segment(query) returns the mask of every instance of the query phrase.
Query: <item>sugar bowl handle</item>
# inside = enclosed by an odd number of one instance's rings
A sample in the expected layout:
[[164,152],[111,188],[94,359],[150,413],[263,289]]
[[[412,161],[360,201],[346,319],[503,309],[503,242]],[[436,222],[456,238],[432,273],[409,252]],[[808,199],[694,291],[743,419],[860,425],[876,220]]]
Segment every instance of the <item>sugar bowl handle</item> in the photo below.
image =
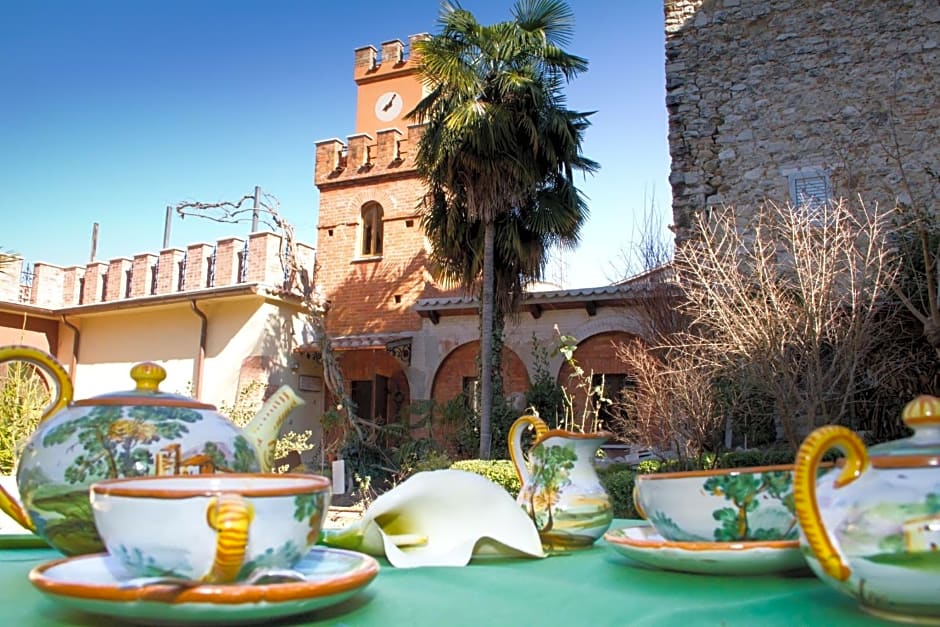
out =
[[854,432],[842,426],[824,426],[814,431],[805,439],[797,453],[794,480],[794,497],[797,515],[801,528],[812,551],[827,574],[839,581],[848,580],[851,571],[846,561],[825,530],[816,497],[816,482],[822,457],[834,446],[845,453],[845,463],[834,483],[836,488],[840,488],[854,481],[867,469],[869,462],[865,445]]
[[12,361],[20,361],[32,364],[50,376],[55,382],[55,395],[48,406],[44,409],[40,419],[40,424],[52,415],[64,408],[73,400],[73,387],[68,374],[60,363],[48,353],[34,347],[22,345],[11,345],[9,346],[0,346],[0,363]]

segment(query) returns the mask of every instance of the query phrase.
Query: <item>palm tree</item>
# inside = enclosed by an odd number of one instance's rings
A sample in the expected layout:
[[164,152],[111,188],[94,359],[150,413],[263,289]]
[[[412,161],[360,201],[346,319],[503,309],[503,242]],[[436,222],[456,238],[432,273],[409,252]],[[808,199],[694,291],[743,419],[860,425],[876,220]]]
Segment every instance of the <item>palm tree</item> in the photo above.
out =
[[566,110],[563,85],[587,67],[587,61],[560,49],[569,41],[573,28],[573,13],[562,0],[516,0],[512,20],[484,27],[456,2],[444,2],[439,19],[441,33],[415,44],[420,74],[429,92],[408,116],[426,125],[416,157],[418,171],[429,188],[424,200],[424,223],[438,266],[468,289],[479,289],[481,297],[481,385],[480,458],[489,459],[491,434],[494,314],[512,309],[527,281],[540,278],[551,246],[575,246],[588,209],[573,181],[574,170],[593,171],[598,165],[579,154],[588,114]]

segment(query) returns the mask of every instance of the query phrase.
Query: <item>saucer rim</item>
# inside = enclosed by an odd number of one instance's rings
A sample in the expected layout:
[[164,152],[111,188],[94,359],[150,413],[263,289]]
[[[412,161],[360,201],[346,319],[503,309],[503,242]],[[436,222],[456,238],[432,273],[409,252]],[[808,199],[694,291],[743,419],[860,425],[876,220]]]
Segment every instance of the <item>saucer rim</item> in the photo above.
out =
[[328,597],[353,592],[368,585],[378,574],[381,565],[373,557],[354,551],[317,546],[310,551],[351,557],[358,561],[352,570],[322,580],[245,585],[235,584],[204,584],[182,589],[171,584],[157,584],[128,589],[120,588],[117,584],[91,583],[50,579],[45,573],[64,563],[71,563],[83,560],[100,560],[109,558],[108,553],[100,553],[59,558],[34,567],[28,575],[29,581],[42,592],[60,597],[117,603],[143,601],[161,603],[169,605],[208,604],[218,606],[264,603],[283,603]]
[[729,552],[741,552],[753,550],[786,550],[799,549],[799,540],[751,541],[710,542],[704,541],[677,541],[667,540],[661,537],[657,539],[628,537],[623,534],[632,530],[649,531],[656,533],[652,525],[639,525],[621,528],[605,532],[604,539],[609,543],[643,549],[670,548],[694,552],[712,551]]

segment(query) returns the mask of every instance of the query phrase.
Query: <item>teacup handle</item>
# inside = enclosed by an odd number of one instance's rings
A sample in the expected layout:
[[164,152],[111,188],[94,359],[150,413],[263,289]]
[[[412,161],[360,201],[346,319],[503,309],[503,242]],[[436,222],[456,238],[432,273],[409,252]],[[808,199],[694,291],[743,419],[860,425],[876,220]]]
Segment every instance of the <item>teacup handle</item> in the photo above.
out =
[[217,532],[216,547],[213,565],[210,570],[202,579],[205,583],[230,583],[235,581],[244,563],[248,541],[249,530],[253,516],[253,507],[238,494],[223,493],[211,499],[206,511],[207,524]]
[[[64,408],[71,402],[73,395],[73,388],[70,378],[59,362],[46,352],[30,346],[20,345],[0,346],[0,364],[12,361],[20,361],[29,363],[46,372],[55,382],[55,395],[48,406],[44,410],[39,420],[40,424],[52,415]],[[35,533],[37,529],[20,502],[0,485],[0,509],[22,526]]]

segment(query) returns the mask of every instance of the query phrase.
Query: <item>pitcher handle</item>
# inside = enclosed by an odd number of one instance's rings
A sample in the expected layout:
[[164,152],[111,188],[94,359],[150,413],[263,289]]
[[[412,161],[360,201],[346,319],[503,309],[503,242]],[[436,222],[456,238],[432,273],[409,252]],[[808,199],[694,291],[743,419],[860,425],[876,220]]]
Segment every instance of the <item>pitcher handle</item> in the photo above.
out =
[[206,512],[207,524],[217,532],[214,561],[210,571],[201,579],[207,583],[230,583],[235,581],[244,563],[247,548],[249,527],[253,518],[253,507],[238,494],[224,493],[210,499]]
[[[73,389],[71,381],[64,369],[51,355],[41,350],[30,346],[20,345],[0,346],[0,363],[15,361],[21,361],[29,363],[44,371],[55,380],[55,395],[48,406],[44,409],[39,421],[40,424],[52,415],[64,408],[72,401]],[[35,533],[36,528],[22,504],[0,485],[0,509],[23,527]]]
[[509,432],[509,450],[510,456],[522,484],[524,486],[530,482],[531,477],[529,469],[525,461],[525,457],[522,448],[522,436],[528,426],[535,429],[537,439],[548,431],[548,426],[538,417],[534,415],[523,415],[516,420],[511,426]]
[[816,496],[816,482],[820,463],[826,452],[835,447],[843,451],[846,457],[844,466],[833,484],[838,489],[856,480],[867,468],[869,463],[866,448],[860,438],[849,429],[839,426],[825,426],[816,430],[805,439],[797,453],[794,480],[794,497],[797,515],[801,527],[809,545],[824,571],[838,581],[846,581],[852,573],[845,559],[831,540],[823,525]]
[[46,372],[56,382],[56,393],[49,405],[45,408],[39,420],[40,424],[52,415],[63,409],[73,400],[73,387],[68,374],[60,363],[48,353],[34,347],[22,345],[0,346],[0,363],[12,361],[21,361],[29,363]]

